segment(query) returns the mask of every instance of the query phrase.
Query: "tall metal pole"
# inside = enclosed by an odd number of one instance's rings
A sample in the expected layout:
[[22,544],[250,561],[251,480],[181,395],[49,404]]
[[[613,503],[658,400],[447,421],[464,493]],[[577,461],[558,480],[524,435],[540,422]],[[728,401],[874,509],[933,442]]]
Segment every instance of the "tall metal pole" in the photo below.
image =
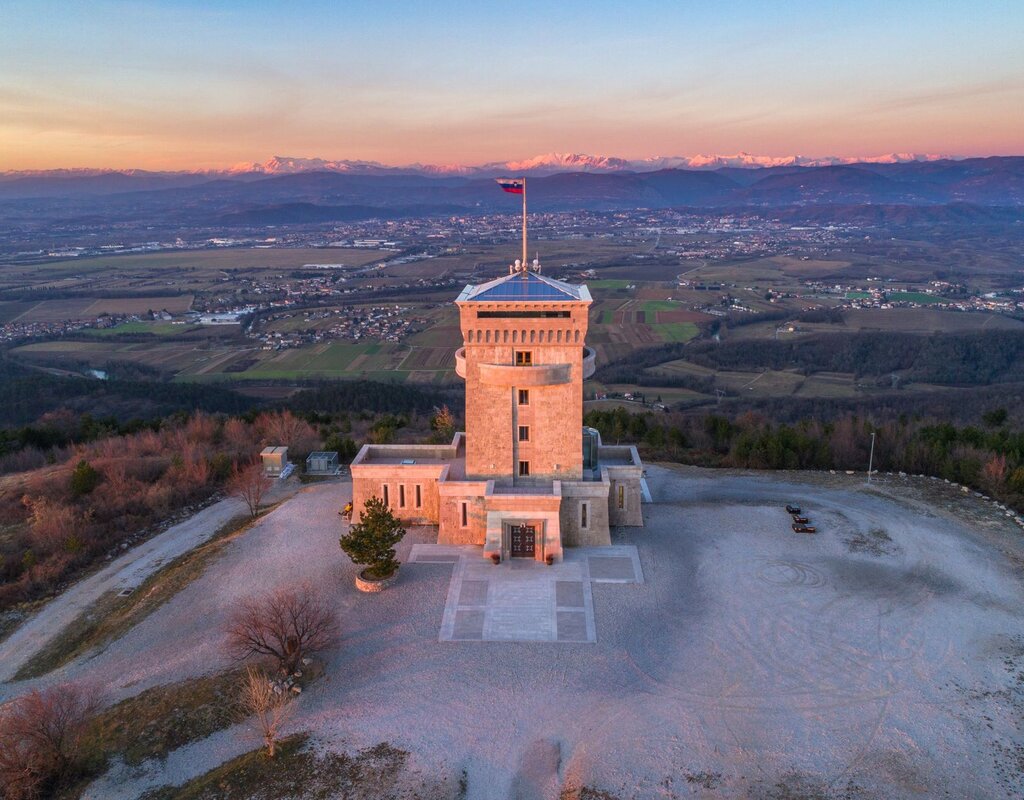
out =
[[873,454],[875,442],[875,433],[873,430],[871,433],[871,445],[869,459],[868,478],[868,482],[871,482],[873,459]]
[[523,209],[522,232],[522,268],[525,273],[527,270],[527,214],[526,191],[526,178],[522,177],[523,191]]

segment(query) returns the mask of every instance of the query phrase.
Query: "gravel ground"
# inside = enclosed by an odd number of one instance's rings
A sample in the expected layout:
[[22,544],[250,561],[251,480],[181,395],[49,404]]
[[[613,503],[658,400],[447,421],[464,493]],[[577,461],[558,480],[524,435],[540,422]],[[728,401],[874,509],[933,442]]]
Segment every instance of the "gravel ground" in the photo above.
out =
[[[328,656],[327,674],[299,698],[293,728],[313,730],[318,748],[351,750],[385,741],[411,752],[420,774],[453,787],[465,769],[470,799],[555,798],[563,786],[590,786],[621,798],[821,798],[1020,797],[1024,789],[1024,536],[1012,522],[977,498],[919,480],[879,482],[867,490],[861,477],[795,473],[767,474],[650,467],[648,480],[657,503],[646,507],[647,527],[615,531],[615,543],[638,545],[646,583],[593,586],[597,644],[438,642],[451,566],[407,563],[397,585],[378,596],[360,595],[351,586],[355,569],[339,551],[337,509],[350,491],[347,483],[307,487],[229,546],[201,578],[102,653],[67,666],[65,676],[103,681],[114,698],[226,666],[220,651],[220,627],[230,601],[290,580],[310,580],[333,594],[341,614],[343,645]],[[131,774],[117,771],[95,785],[88,796],[133,798],[152,785],[181,782],[254,745],[243,729],[235,727]],[[781,504],[798,501],[821,531],[815,536],[793,534]],[[431,540],[431,530],[413,530],[401,547]]]
[[[0,646],[0,701],[11,692],[3,687],[25,662],[56,636],[63,632],[80,614],[105,594],[136,587],[162,566],[205,542],[230,520],[246,513],[246,507],[240,500],[228,497],[205,508],[193,516],[129,550],[92,575],[80,581],[49,602],[20,625]],[[267,504],[289,497],[298,487],[298,481],[276,483],[267,494]]]

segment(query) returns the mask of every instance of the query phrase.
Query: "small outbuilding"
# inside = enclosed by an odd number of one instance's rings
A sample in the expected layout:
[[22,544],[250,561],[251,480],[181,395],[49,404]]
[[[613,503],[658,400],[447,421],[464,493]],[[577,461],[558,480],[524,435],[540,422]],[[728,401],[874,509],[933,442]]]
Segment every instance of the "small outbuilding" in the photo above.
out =
[[280,476],[289,465],[288,458],[288,448],[284,446],[267,446],[261,452],[261,458],[265,473],[270,476]]
[[316,451],[310,453],[306,460],[306,474],[313,475],[335,475],[339,474],[339,454],[335,451]]

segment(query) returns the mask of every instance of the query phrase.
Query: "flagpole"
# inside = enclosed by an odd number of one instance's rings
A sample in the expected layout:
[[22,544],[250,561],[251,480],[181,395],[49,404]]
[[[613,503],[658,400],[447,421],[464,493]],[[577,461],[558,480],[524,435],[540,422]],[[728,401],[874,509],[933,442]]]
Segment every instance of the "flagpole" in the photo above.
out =
[[526,177],[522,178],[523,192],[523,211],[522,234],[522,263],[524,274],[527,270],[527,216],[526,193]]

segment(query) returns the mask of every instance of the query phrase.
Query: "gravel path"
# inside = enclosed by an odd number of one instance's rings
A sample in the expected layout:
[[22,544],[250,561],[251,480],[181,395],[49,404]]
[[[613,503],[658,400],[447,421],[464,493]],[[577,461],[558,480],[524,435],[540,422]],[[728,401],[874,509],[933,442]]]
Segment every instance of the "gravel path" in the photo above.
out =
[[[638,546],[645,583],[592,586],[597,643],[438,642],[451,565],[404,564],[399,582],[377,597],[358,594],[352,586],[355,569],[338,550],[338,507],[347,497],[347,483],[308,487],[229,545],[204,575],[102,653],[68,666],[68,677],[102,678],[115,697],[224,667],[220,629],[231,601],[294,579],[310,580],[331,594],[340,612],[343,644],[327,657],[326,674],[297,699],[295,728],[312,730],[318,747],[350,751],[385,741],[411,752],[420,766],[454,786],[465,769],[469,800],[552,800],[565,785],[587,785],[621,798],[835,798],[909,800],[924,797],[1020,797],[1024,792],[1022,716],[1024,701],[1024,542],[1013,523],[961,497],[969,524],[921,503],[912,485],[867,488],[858,480],[650,467],[649,479],[656,503],[647,507],[647,527],[615,531],[614,543]],[[182,782],[234,754],[244,744],[234,728],[174,754],[135,777],[122,772],[94,785],[90,797],[134,797],[155,784]],[[821,531],[813,536],[793,534],[783,503],[799,502]],[[416,529],[402,542],[400,557],[435,533]]]
[[[102,596],[108,593],[136,587],[163,565],[205,542],[230,520],[246,512],[244,504],[235,498],[226,498],[203,509],[193,516],[129,550],[96,573],[80,581],[49,602],[20,625],[0,646],[0,683],[11,680],[21,666]],[[296,481],[277,483],[267,495],[267,502],[275,502],[291,495],[299,487]],[[0,688],[0,699],[6,694]]]

